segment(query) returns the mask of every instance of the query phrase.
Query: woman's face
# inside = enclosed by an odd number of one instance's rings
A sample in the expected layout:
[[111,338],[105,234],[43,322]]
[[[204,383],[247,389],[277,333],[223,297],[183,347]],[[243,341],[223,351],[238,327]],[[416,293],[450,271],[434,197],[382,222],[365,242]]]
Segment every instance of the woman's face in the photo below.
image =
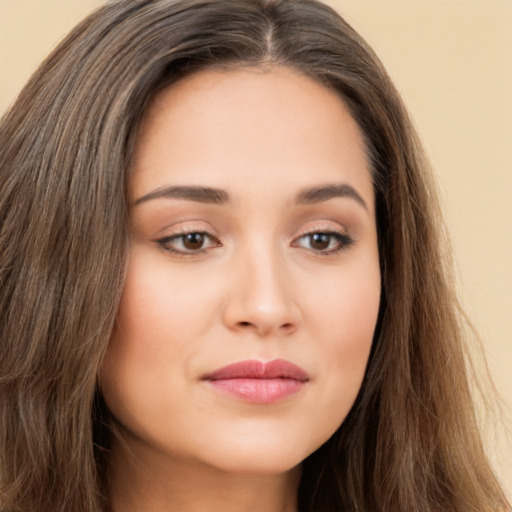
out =
[[380,278],[372,182],[359,128],[337,95],[303,75],[283,67],[199,72],[156,95],[139,130],[129,187],[132,242],[126,281],[115,328],[101,372],[101,385],[107,405],[119,423],[124,442],[117,446],[132,451],[140,462],[157,456],[176,464],[199,464],[227,472],[274,473],[290,470],[325,442],[343,422],[359,391],[367,363],[379,307]]

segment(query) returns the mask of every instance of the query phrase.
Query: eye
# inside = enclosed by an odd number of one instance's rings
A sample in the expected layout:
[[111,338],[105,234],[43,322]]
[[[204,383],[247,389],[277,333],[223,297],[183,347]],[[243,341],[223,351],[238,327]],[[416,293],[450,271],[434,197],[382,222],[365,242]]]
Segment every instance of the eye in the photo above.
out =
[[200,254],[211,248],[220,246],[220,242],[211,235],[205,232],[185,232],[161,238],[155,241],[165,250],[180,255],[189,255]]
[[316,253],[329,255],[337,253],[349,247],[353,243],[353,239],[344,233],[333,231],[318,231],[316,232],[306,233],[295,240],[291,245],[295,247],[300,247]]

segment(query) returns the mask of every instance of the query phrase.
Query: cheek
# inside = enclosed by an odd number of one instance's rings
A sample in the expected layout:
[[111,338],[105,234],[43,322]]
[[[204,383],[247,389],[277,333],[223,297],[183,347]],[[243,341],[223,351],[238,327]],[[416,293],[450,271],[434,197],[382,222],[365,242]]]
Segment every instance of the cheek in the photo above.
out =
[[327,278],[322,279],[322,286],[310,286],[308,292],[302,290],[300,295],[308,300],[304,308],[311,312],[309,318],[315,321],[315,328],[322,332],[321,338],[331,341],[333,350],[350,350],[356,354],[360,351],[365,354],[365,345],[371,344],[379,310],[381,290],[378,260],[376,255],[374,259],[351,262],[337,271],[336,275],[331,275]]
[[186,272],[170,272],[168,264],[164,258],[155,258],[151,252],[144,249],[133,250],[117,317],[116,327],[108,349],[134,353],[140,362],[164,363],[167,359],[166,355],[173,355],[174,360],[182,349],[192,350],[207,329],[212,320],[211,312],[216,308],[215,296],[202,286]]
[[163,329],[162,322],[166,320],[169,324],[173,324],[169,314],[176,305],[171,302],[172,296],[163,282],[158,283],[151,279],[143,273],[136,273],[129,270],[116,319],[116,323],[107,352],[106,362],[118,369],[128,366],[128,361],[136,361],[142,368],[146,368],[163,363],[171,354],[171,348],[169,343],[165,343],[165,337],[169,335],[168,328]]
[[380,285],[374,281],[358,280],[353,287],[349,287],[337,296],[337,302],[339,309],[337,315],[333,307],[329,312],[331,318],[335,319],[332,329],[339,342],[335,345],[344,355],[353,359],[362,359],[364,363],[372,342],[377,319],[380,301]]
[[179,274],[170,275],[167,265],[161,263],[143,250],[133,250],[130,261],[113,333],[100,371],[100,384],[109,408],[121,418],[128,413],[135,418],[143,417],[138,408],[159,390],[178,387],[178,377],[189,371],[189,364],[199,350],[200,342],[210,320],[203,300],[199,301],[198,293],[190,283],[179,279]]
[[373,340],[380,302],[380,275],[377,264],[360,270],[356,268],[346,274],[324,290],[321,297],[310,297],[309,309],[317,313],[310,316],[317,321],[310,326],[311,332],[316,332],[317,348],[321,362],[319,374],[325,376],[323,383],[324,410],[330,414],[335,428],[343,421],[358,394],[364,375]]

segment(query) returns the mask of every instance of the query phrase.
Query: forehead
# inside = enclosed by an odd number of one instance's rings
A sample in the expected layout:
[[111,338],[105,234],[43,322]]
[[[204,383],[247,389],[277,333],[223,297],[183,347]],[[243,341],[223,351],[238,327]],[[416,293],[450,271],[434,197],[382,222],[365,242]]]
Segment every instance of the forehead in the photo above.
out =
[[143,119],[138,133],[130,188],[145,193],[162,185],[162,179],[185,185],[198,181],[205,185],[226,188],[232,186],[273,182],[276,187],[288,187],[292,182],[299,187],[347,179],[373,193],[363,140],[358,126],[338,94],[295,70],[280,66],[267,68],[243,68],[227,70],[209,70],[198,72],[163,90],[154,97]]

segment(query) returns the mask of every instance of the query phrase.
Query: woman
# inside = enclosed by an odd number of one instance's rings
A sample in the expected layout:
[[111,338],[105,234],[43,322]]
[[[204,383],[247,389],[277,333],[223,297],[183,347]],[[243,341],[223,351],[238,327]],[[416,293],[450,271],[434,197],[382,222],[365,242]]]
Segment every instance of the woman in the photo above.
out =
[[97,510],[468,511],[507,510],[507,502],[487,462],[477,429],[466,370],[458,310],[445,264],[443,233],[426,160],[400,100],[382,66],[363,40],[332,10],[314,1],[267,1],[128,0],[103,7],[77,27],[40,68],[1,123],[0,141],[2,387],[1,510]]

